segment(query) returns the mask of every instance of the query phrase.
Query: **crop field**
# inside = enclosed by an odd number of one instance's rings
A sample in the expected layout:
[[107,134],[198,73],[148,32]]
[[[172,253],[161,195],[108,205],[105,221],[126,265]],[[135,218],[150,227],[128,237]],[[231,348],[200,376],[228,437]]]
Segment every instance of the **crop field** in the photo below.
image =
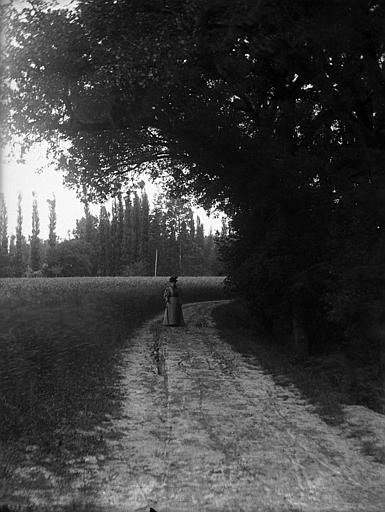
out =
[[[20,306],[42,304],[58,304],[78,302],[83,303],[91,298],[121,295],[127,299],[140,297],[145,303],[150,300],[162,300],[162,289],[167,283],[168,277],[102,277],[98,278],[92,277],[75,277],[71,278],[8,278],[0,279],[0,306]],[[215,300],[216,297],[223,296],[223,277],[179,277],[178,286],[182,289],[184,302],[192,302],[204,300]],[[162,301],[159,306],[163,307]]]
[[[116,385],[116,364],[121,348],[129,345],[131,332],[144,321],[163,310],[162,291],[168,280],[164,277],[112,277],[108,278],[45,278],[0,279],[0,415],[1,419],[0,440],[0,449],[10,445],[36,446],[50,453],[55,449],[62,449],[71,443],[71,431],[75,428],[85,429],[98,421],[100,415],[112,414],[119,400],[119,391]],[[183,277],[178,280],[184,303],[225,298],[225,294],[222,277]],[[0,472],[6,473],[11,462],[4,455],[0,462]]]

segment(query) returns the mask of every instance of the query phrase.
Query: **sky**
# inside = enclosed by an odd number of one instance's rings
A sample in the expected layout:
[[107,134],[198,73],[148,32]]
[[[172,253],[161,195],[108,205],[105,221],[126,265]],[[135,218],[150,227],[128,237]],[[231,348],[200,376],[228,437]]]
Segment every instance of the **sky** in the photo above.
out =
[[[15,234],[17,219],[17,196],[20,191],[22,195],[23,233],[27,238],[31,233],[32,213],[32,192],[36,192],[40,223],[40,236],[43,240],[48,238],[48,223],[49,213],[47,200],[55,196],[56,200],[57,226],[57,234],[61,239],[68,238],[68,232],[72,233],[76,226],[76,220],[81,218],[84,214],[84,207],[80,200],[76,197],[76,193],[63,185],[63,178],[60,172],[50,168],[44,150],[37,148],[25,156],[25,163],[17,163],[16,159],[8,161],[4,151],[1,160],[1,173],[0,190],[4,195],[8,217],[8,235]],[[205,227],[205,231],[220,229],[220,218],[208,217],[202,208],[195,211],[200,217]],[[154,194],[161,190],[147,181],[146,188],[150,202]],[[90,205],[91,214],[99,215],[100,205]],[[42,167],[47,167],[41,174],[35,171]],[[106,208],[110,211],[108,204]]]

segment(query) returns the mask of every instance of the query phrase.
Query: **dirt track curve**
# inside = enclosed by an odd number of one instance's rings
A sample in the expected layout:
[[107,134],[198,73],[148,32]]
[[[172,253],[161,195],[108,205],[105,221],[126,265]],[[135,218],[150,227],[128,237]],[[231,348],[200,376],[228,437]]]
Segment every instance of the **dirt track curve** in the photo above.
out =
[[161,326],[159,319],[152,320],[136,331],[134,338],[123,352],[120,365],[124,400],[118,417],[111,418],[99,427],[109,445],[109,454],[101,460],[91,456],[74,462],[74,475],[79,475],[71,484],[71,489],[48,489],[35,495],[36,503],[69,503],[69,496],[77,502],[91,502],[97,510],[127,512],[148,511],[150,506],[158,512],[192,512],[227,511],[238,512],[350,511],[385,512],[385,467],[364,456],[334,427],[326,425],[292,387],[280,387],[261,368],[255,359],[237,353],[219,337],[211,318],[211,310],[218,302],[184,305],[186,328],[169,328]]

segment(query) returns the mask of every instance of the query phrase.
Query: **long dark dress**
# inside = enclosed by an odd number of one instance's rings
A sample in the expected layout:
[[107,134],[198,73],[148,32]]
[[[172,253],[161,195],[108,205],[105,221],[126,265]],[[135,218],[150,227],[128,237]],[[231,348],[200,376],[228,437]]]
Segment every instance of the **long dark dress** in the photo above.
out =
[[185,326],[182,309],[182,303],[179,291],[175,285],[170,285],[165,289],[164,294],[164,298],[166,302],[166,306],[164,314],[163,325],[172,326]]

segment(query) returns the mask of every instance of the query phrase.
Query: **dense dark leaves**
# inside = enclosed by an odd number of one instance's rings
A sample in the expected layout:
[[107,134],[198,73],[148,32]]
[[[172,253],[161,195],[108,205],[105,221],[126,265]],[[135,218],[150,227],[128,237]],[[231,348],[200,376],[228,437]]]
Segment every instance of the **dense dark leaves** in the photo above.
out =
[[[110,185],[117,187],[130,171],[141,168],[148,162],[157,161],[156,169],[171,171],[181,186],[181,179],[210,202],[215,198],[224,203],[232,191],[236,202],[244,206],[244,190],[252,182],[253,196],[259,189],[264,196],[266,185],[276,187],[274,175],[285,177],[283,168],[294,166],[295,179],[311,184],[315,178],[328,181],[330,191],[348,179],[354,184],[361,174],[375,173],[381,161],[380,149],[384,141],[384,80],[381,66],[383,9],[365,2],[329,2],[320,6],[313,2],[296,1],[284,8],[277,2],[241,2],[238,6],[223,0],[207,2],[125,2],[80,2],[77,12],[52,11],[36,13],[26,11],[15,24],[15,44],[10,53],[10,77],[18,84],[14,94],[13,129],[51,137],[58,132],[73,143],[59,163],[67,170],[69,183],[90,182],[101,196],[108,193]],[[310,154],[319,156],[319,162],[312,161],[305,171],[297,166]],[[360,164],[369,158],[373,168],[364,170]],[[344,145],[352,146],[346,156],[341,150]]]

